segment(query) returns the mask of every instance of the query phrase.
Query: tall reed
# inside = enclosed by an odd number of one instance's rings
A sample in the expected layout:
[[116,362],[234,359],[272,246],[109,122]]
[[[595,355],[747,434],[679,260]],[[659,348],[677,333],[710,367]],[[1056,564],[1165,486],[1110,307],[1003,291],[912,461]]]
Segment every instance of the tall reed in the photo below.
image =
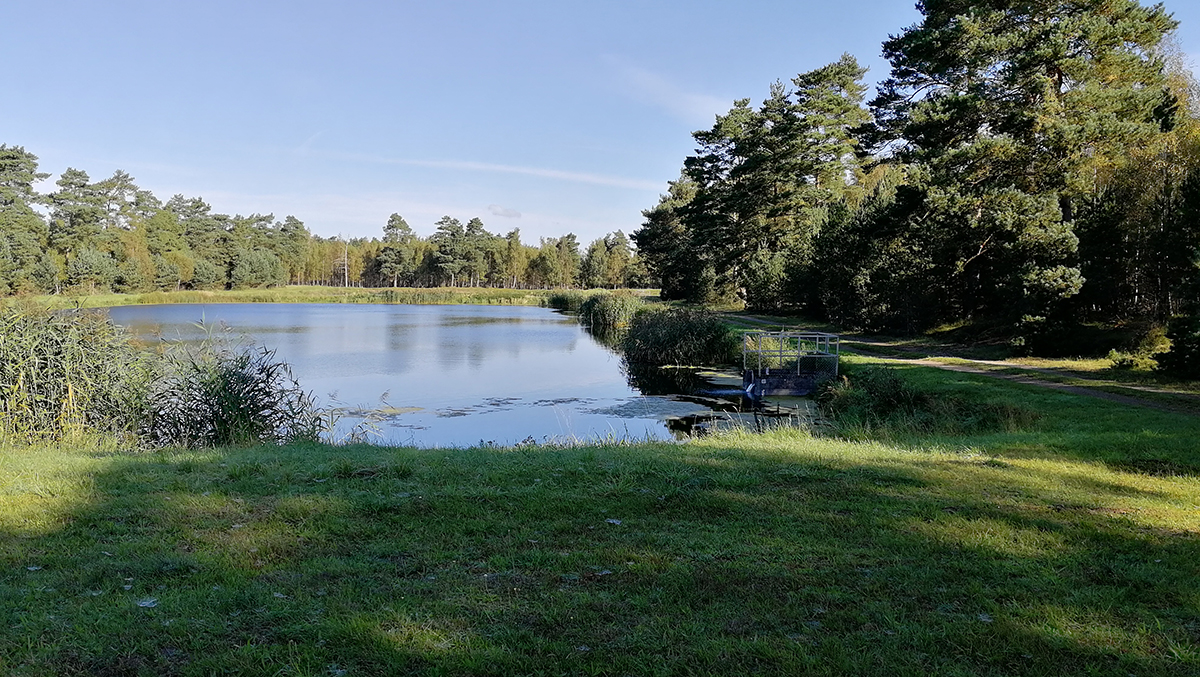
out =
[[603,333],[627,327],[636,312],[645,306],[641,299],[629,293],[600,293],[587,298],[581,305],[578,312],[580,321],[594,331]]
[[128,336],[101,312],[75,310],[52,312],[40,308],[11,306],[0,309],[0,437],[12,441],[30,442],[68,437],[91,431],[124,435],[132,433],[138,426],[145,407],[145,395],[154,369],[149,356],[136,350],[130,343]]
[[316,407],[314,397],[300,387],[287,364],[276,359],[275,351],[262,347],[233,341],[222,335],[211,333],[200,345],[176,344],[163,354],[159,375],[151,384],[141,436],[146,443],[156,446],[203,447],[314,440],[326,429],[326,416]]
[[663,309],[643,308],[632,317],[628,331],[622,339],[621,346],[627,360],[632,363],[646,365],[725,365],[737,362],[740,346],[740,336],[713,312],[683,308],[667,308]]
[[0,442],[31,443],[68,438],[88,433],[117,438],[121,443],[191,447],[259,443],[279,443],[301,439],[316,439],[326,427],[328,417],[294,379],[287,364],[277,360],[273,351],[212,335],[200,345],[173,344],[163,352],[142,351],[102,312],[73,310],[52,312],[39,307],[0,307]]

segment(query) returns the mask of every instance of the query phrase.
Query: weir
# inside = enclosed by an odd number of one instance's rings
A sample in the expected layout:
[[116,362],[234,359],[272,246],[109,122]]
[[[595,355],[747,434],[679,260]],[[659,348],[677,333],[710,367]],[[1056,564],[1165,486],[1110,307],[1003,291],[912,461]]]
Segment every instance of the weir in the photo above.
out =
[[755,330],[744,333],[742,346],[743,366],[743,388],[752,400],[770,396],[806,396],[812,394],[819,385],[837,376],[840,345],[839,335],[810,331],[767,331]]

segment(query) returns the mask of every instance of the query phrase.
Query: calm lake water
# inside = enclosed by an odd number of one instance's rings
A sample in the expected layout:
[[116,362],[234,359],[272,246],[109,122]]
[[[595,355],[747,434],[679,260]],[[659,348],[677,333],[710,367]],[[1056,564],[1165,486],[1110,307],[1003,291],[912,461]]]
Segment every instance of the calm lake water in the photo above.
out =
[[277,357],[289,363],[302,386],[316,395],[323,405],[340,407],[346,412],[334,438],[346,435],[368,410],[383,415],[378,442],[428,447],[476,445],[483,441],[504,445],[522,442],[601,438],[672,439],[671,423],[713,413],[706,405],[665,395],[646,395],[628,384],[618,355],[597,342],[571,318],[549,309],[513,306],[424,306],[319,304],[220,304],[204,305],[125,306],[109,309],[111,319],[143,338],[198,340],[205,334],[195,323],[224,324],[277,352]]

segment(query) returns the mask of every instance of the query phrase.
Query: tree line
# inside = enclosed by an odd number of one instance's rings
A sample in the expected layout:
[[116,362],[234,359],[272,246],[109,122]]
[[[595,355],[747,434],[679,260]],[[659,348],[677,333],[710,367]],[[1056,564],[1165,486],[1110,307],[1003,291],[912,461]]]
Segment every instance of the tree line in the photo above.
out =
[[650,282],[628,238],[620,230],[598,239],[582,251],[574,234],[542,239],[538,247],[523,244],[517,228],[502,236],[488,232],[478,217],[466,222],[443,216],[431,237],[420,238],[400,215],[394,213],[383,227],[382,237],[346,239],[313,235],[294,215],[277,221],[272,214],[228,215],[217,213],[204,200],[176,195],[164,202],[139,186],[123,170],[96,182],[84,171],[72,168],[62,172],[52,193],[40,194],[34,186],[50,175],[39,171],[38,158],[20,146],[0,145],[0,296],[24,293],[109,292],[131,293],[155,290],[252,288],[294,284],[382,287],[386,286],[599,287],[647,286]]
[[1170,35],[1178,24],[1161,5],[1146,7],[1133,0],[1035,0],[1016,4],[972,0],[925,0],[917,6],[923,18],[882,44],[892,72],[865,103],[864,70],[852,55],[772,87],[760,107],[741,99],[709,129],[695,132],[696,150],[632,236],[651,273],[660,278],[664,298],[706,302],[737,297],[757,311],[792,310],[857,329],[918,331],[951,324],[971,324],[1007,332],[1015,342],[1042,340],[1077,322],[1163,321],[1195,309],[1200,247],[1200,113],[1196,85]]

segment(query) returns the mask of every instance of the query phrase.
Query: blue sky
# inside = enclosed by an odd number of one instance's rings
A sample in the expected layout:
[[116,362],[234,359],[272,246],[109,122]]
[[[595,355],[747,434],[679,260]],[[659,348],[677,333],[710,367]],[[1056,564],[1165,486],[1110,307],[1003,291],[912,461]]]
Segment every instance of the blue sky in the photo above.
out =
[[[23,146],[40,157],[43,171],[83,168],[97,180],[121,168],[164,200],[175,193],[204,197],[218,212],[294,214],[319,235],[378,236],[390,213],[399,212],[423,236],[444,213],[464,219],[479,215],[493,233],[519,227],[526,242],[573,231],[584,243],[613,230],[633,231],[692,149],[691,131],[706,127],[738,97],[763,98],[771,82],[814,69],[850,51],[869,67],[872,83],[887,74],[879,43],[919,19],[912,3],[904,0],[782,1],[605,1],[276,2],[226,1],[72,2],[47,0],[0,5],[7,95],[0,109],[0,142]],[[1184,50],[1200,63],[1200,2],[1172,0],[1165,4],[1182,23],[1178,36]]]

